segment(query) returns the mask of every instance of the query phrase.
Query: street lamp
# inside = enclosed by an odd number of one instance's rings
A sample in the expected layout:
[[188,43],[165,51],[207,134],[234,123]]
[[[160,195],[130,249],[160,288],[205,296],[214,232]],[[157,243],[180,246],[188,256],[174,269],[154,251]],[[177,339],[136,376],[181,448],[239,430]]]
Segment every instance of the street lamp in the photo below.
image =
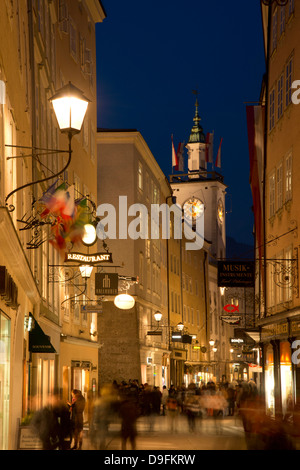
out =
[[81,275],[83,279],[89,279],[91,276],[93,270],[93,266],[91,265],[80,265],[79,268]]
[[209,342],[210,346],[214,346],[215,342],[214,340],[210,340]]
[[154,317],[158,324],[159,324],[160,320],[161,322],[162,317],[162,313],[160,311],[156,311],[154,315]]
[[94,244],[96,239],[96,229],[94,225],[92,224],[85,224],[83,228],[83,232],[82,241],[84,245],[90,246]]
[[184,327],[184,324],[181,322],[180,321],[177,325],[177,329],[180,331],[183,331]]
[[[69,144],[68,150],[49,150],[48,153],[53,154],[54,152],[61,153],[68,153],[69,157],[67,162],[63,169],[56,173],[48,177],[27,183],[12,191],[6,196],[5,201],[6,205],[8,199],[16,192],[36,184],[42,183],[55,178],[65,172],[71,161],[72,152],[71,145],[71,140],[74,135],[80,132],[87,109],[89,101],[80,90],[69,82],[68,84],[60,89],[49,100],[52,104],[57,121],[61,132],[68,134]],[[15,209],[12,204],[8,210],[12,211]],[[35,147],[30,148],[35,151],[42,150]],[[27,157],[33,157],[35,154],[31,154]],[[18,148],[23,146],[14,146]],[[10,158],[17,158],[15,157],[7,157]]]
[[80,132],[87,109],[89,101],[84,95],[85,94],[70,82],[69,83],[56,92],[55,95],[50,98],[57,120],[61,132],[66,133],[72,136]]

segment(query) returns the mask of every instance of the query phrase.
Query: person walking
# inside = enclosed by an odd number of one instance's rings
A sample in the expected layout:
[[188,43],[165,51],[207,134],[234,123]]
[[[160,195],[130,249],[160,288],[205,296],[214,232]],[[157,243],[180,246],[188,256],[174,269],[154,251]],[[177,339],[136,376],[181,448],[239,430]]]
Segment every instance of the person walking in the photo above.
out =
[[70,407],[72,426],[74,440],[74,444],[71,448],[71,450],[82,450],[83,432],[83,414],[85,407],[85,399],[82,394],[80,390],[73,389],[72,394],[72,401],[68,403]]
[[136,441],[137,433],[136,422],[139,416],[139,410],[137,402],[130,397],[125,397],[122,401],[119,408],[119,414],[121,418],[121,446],[122,450],[126,450],[127,441],[130,440],[132,450],[136,450]]

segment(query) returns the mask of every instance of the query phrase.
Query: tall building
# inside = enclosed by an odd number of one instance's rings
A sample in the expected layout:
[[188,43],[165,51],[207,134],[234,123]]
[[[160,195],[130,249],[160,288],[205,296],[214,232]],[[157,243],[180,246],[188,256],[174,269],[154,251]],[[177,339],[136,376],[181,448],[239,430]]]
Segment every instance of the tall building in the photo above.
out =
[[300,50],[299,45],[300,33],[300,1],[289,0],[282,5],[272,1],[269,6],[262,4],[262,13],[267,74],[263,80],[260,101],[254,108],[248,108],[248,121],[250,160],[252,172],[251,182],[256,219],[257,259],[257,283],[256,288],[258,323],[260,338],[263,373],[263,384],[268,412],[273,415],[284,415],[287,407],[287,401],[291,396],[295,403],[299,398],[299,365],[297,360],[292,360],[295,345],[294,340],[299,339],[299,283],[298,258],[299,188],[296,183],[299,172],[298,154],[300,150],[299,127],[300,109],[297,98],[297,90],[293,83],[300,77]]
[[[84,368],[83,363],[93,357],[97,368],[97,353],[91,353],[95,348],[90,335],[89,320],[80,319],[77,330],[73,326],[76,322],[75,313],[69,301],[68,310],[63,302],[66,298],[65,286],[54,281],[53,273],[50,268],[59,268],[65,263],[49,241],[53,235],[49,224],[44,224],[37,206],[41,197],[53,183],[74,187],[75,197],[89,194],[91,199],[96,197],[96,142],[95,23],[102,21],[106,16],[100,1],[93,0],[75,1],[62,0],[46,1],[29,0],[25,2],[4,0],[1,15],[0,78],[1,97],[0,168],[0,202],[1,236],[0,252],[1,288],[0,311],[1,359],[0,370],[1,394],[0,449],[14,449],[18,440],[20,422],[27,413],[46,404],[52,394],[64,388],[69,399],[71,387],[82,388],[85,394],[92,386],[92,367]],[[49,100],[60,87],[71,81],[91,100],[83,131],[72,139],[72,160],[69,167],[57,182],[54,177],[67,163],[68,141],[60,132]],[[89,376],[89,382],[82,379]],[[40,184],[30,184],[38,180]],[[84,331],[80,336],[79,329]]]
[[222,175],[214,169],[213,153],[212,148],[213,144],[201,126],[198,99],[196,99],[195,108],[194,123],[186,146],[188,154],[188,173],[176,172],[170,176],[170,183],[177,202],[184,212],[194,211],[195,219],[203,217],[204,223],[201,236],[208,246],[208,270],[207,277],[208,281],[207,300],[210,309],[208,321],[207,341],[214,341],[213,348],[208,344],[207,357],[203,358],[203,370],[205,367],[218,382],[224,377],[228,380],[230,379],[229,362],[231,358],[229,353],[230,349],[229,338],[230,327],[221,322],[220,318],[222,311],[222,301],[218,284],[218,261],[226,258],[225,196],[226,190]]
[[[100,383],[133,379],[159,387],[199,381],[201,354],[204,358],[207,342],[207,301],[208,283],[204,286],[205,272],[207,275],[207,257],[202,249],[192,253],[186,251],[185,244],[188,240],[176,236],[177,230],[181,228],[181,210],[175,204],[169,183],[140,133],[135,130],[112,130],[98,129],[98,201],[103,207],[99,213],[116,209],[116,237],[110,237],[108,220],[104,220],[109,238],[105,241],[113,257],[113,267],[103,270],[108,273],[115,271],[120,276],[138,280],[137,284],[131,283],[127,292],[135,298],[135,304],[130,310],[121,310],[114,305],[112,297],[102,298],[103,313],[100,317],[100,344],[99,363]],[[153,208],[159,206],[162,211],[158,219]],[[129,231],[134,227],[138,230],[135,238]],[[154,315],[159,312],[162,318],[157,322]]]

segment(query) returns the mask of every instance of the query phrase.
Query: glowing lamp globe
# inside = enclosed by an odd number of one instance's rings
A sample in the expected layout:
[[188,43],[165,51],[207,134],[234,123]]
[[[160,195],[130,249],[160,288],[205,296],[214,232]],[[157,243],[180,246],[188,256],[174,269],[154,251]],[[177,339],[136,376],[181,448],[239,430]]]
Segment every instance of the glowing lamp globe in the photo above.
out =
[[120,309],[125,310],[127,310],[133,308],[135,304],[135,299],[131,296],[127,294],[119,294],[119,295],[115,297],[114,302],[115,306]]
[[66,86],[62,87],[50,100],[52,103],[59,127],[61,131],[72,135],[80,132],[87,109],[89,100],[84,96],[82,91],[69,82]]
[[82,238],[82,242],[86,245],[91,245],[95,243],[96,239],[96,228],[91,224],[85,224]]

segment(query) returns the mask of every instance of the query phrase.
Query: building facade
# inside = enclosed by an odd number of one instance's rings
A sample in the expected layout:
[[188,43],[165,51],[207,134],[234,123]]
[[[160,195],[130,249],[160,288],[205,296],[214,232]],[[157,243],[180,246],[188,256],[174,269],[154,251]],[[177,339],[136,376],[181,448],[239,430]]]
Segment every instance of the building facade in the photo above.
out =
[[[298,338],[299,308],[298,256],[299,244],[297,231],[299,216],[299,189],[296,183],[299,172],[298,154],[300,145],[298,127],[300,109],[293,97],[293,83],[300,75],[299,36],[299,1],[288,0],[285,5],[278,5],[276,1],[269,6],[262,5],[262,13],[267,73],[263,82],[260,102],[252,114],[253,125],[250,129],[250,144],[263,128],[264,141],[257,139],[253,152],[250,145],[250,159],[256,153],[259,157],[258,162],[262,164],[260,168],[253,167],[261,177],[262,185],[257,184],[257,178],[252,177],[252,190],[255,202],[257,246],[257,273],[256,300],[263,371],[263,386],[267,410],[273,415],[284,415],[290,398],[296,403],[299,398],[299,369],[298,362],[292,360],[295,345],[294,341]],[[258,187],[262,202],[260,208],[260,198],[255,196]],[[262,230],[258,227],[261,222]]]
[[[68,186],[76,186],[75,191],[96,197],[96,153],[96,141],[95,24],[106,17],[100,1],[4,1],[2,6],[1,26],[0,69],[1,103],[0,160],[1,246],[0,250],[1,290],[0,308],[1,312],[1,419],[0,423],[1,449],[14,449],[18,446],[19,426],[26,414],[46,404],[53,394],[63,388],[64,367],[72,368],[72,360],[79,357],[66,349],[66,339],[68,335],[81,336],[71,331],[66,320],[66,311],[61,308],[66,296],[64,286],[53,282],[49,268],[65,264],[49,241],[51,233],[48,225],[42,225],[36,204],[41,196],[55,181],[54,176],[66,163],[66,152],[56,151],[67,148],[67,140],[61,135],[49,101],[55,91],[70,80],[83,91],[91,101],[83,132],[73,139],[73,156],[71,165],[57,184],[64,182]],[[83,384],[75,381],[73,373],[73,379],[69,379],[67,394],[69,399],[70,387]],[[88,334],[84,333],[89,351],[95,349]],[[93,355],[85,352],[80,355],[81,362]],[[39,184],[30,184],[35,181],[48,179],[52,174],[53,178]],[[82,160],[87,161],[82,171]],[[98,356],[95,352],[95,365]]]

